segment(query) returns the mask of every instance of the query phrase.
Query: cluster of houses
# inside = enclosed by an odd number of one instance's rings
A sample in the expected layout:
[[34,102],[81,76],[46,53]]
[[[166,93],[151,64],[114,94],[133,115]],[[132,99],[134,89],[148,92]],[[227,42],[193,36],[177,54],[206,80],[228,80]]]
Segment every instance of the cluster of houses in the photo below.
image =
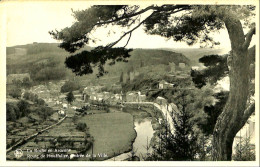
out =
[[127,92],[124,99],[125,102],[145,102],[146,100],[146,95],[142,94],[141,93],[140,91],[136,92],[132,91],[131,92]]
[[[59,112],[56,113],[55,119],[58,119],[61,115],[61,117],[65,115],[66,112],[65,112],[68,108],[68,104],[66,100],[66,94],[61,94],[60,91],[61,86],[63,85],[65,81],[61,81],[58,83],[54,83],[50,82],[46,85],[40,85],[32,87],[29,92],[33,93],[38,95],[38,97],[42,98],[48,106],[53,108],[55,110]],[[73,104],[73,106],[69,107],[75,110],[78,108],[80,108],[82,105],[82,95],[78,92],[74,92],[75,101]]]
[[144,102],[146,99],[146,95],[142,94],[141,93],[140,91],[138,92],[133,91],[125,93],[119,93],[115,94],[110,92],[101,92],[101,88],[97,86],[94,86],[90,87],[86,87],[83,92],[83,97],[84,101],[88,101],[87,96],[89,96],[89,100],[103,102],[111,104],[115,103],[130,102]]
[[[122,93],[115,94],[110,92],[101,92],[101,87],[97,86],[89,86],[91,87],[86,87],[83,92],[83,101],[86,102],[89,100],[93,101],[97,101],[110,104],[114,104],[126,102],[146,102],[147,100],[147,98],[145,94],[143,94],[139,91],[131,91],[124,93],[120,92]],[[156,103],[163,105],[167,104],[167,100],[165,98],[158,96],[156,100]],[[169,87],[173,87],[174,84],[166,83],[168,82],[162,81],[163,85],[158,87],[161,89],[164,89]]]
[[36,94],[40,97],[44,99],[46,99],[50,98],[50,90],[44,85],[37,85],[39,86],[32,87],[30,91],[34,93],[35,94]]
[[102,92],[101,89],[103,87],[99,86],[91,86],[84,88],[83,93],[83,101],[86,102],[89,100],[94,101],[104,102],[108,103],[112,104],[111,103],[115,102],[115,103],[123,101],[122,100],[122,94],[114,94],[110,92],[105,92],[107,91]]

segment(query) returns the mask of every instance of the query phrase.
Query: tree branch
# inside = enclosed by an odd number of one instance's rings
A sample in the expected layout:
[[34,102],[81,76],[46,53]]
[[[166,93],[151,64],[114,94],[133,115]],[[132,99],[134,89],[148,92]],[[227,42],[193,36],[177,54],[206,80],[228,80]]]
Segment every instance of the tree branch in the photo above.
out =
[[[130,34],[144,23],[147,19],[151,17],[154,13],[151,14],[151,15],[146,18],[135,27],[129,31],[126,32],[116,41],[105,46],[108,48],[111,48],[115,45],[128,34]],[[127,44],[129,41],[128,39]],[[130,36],[131,38],[131,35]]]
[[246,35],[245,38],[245,42],[244,42],[242,47],[244,48],[242,49],[247,49],[249,46],[252,39],[252,37],[255,33],[255,27],[256,26],[252,27]]
[[162,8],[154,6],[148,6],[147,8],[143,9],[138,12],[132,14],[126,15],[123,16],[112,20],[105,21],[99,22],[94,25],[93,24],[93,28],[95,26],[104,25],[102,24],[107,24],[123,20],[124,19],[131,18],[138,15],[142,14],[148,11],[149,10],[154,10],[156,12],[167,11],[171,11],[176,9],[180,9],[184,10],[187,9],[191,9],[191,6],[187,5],[178,5],[174,6],[170,5],[163,5],[166,7]]
[[255,110],[255,102],[251,104],[250,104],[244,112],[243,117],[241,123],[241,129],[243,127],[246,122]]
[[126,44],[125,44],[124,48],[127,46],[131,38],[132,32],[129,34],[129,37]]
[[96,26],[100,25],[107,24],[123,20],[124,19],[133,17],[139,15],[148,11],[149,10],[154,10],[155,8],[154,6],[150,6],[146,8],[141,10],[140,11],[129,15],[125,15],[119,18],[113,19],[115,20],[110,20],[96,23],[93,27]]
[[[135,27],[131,30],[126,32],[116,41],[105,46],[109,48],[110,48],[114,46],[115,45],[128,34],[130,34],[129,38],[126,45],[124,47],[127,45],[131,37],[132,32],[142,25],[142,24],[150,18],[156,13],[161,12],[159,11],[165,11],[165,9],[163,10],[163,9],[161,10],[155,11],[150,15],[147,17]],[[179,9],[170,13],[172,13],[172,14],[188,9],[190,9],[190,6],[183,6],[185,7],[181,6],[183,7],[178,6],[174,6],[174,8],[175,9],[171,8],[166,9],[168,10],[173,9],[171,10],[177,9]],[[155,9],[156,9],[156,7],[152,7]],[[150,9],[152,9],[151,7]]]

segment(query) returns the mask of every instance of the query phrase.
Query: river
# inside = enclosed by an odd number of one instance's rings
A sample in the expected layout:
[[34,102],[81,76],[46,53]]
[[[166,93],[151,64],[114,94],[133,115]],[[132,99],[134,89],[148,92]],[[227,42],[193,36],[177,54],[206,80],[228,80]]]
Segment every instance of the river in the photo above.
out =
[[[152,127],[152,122],[151,124],[152,119],[148,117],[143,119],[139,118],[135,119],[134,123],[135,127],[135,132],[136,130],[137,135],[133,144],[133,150],[131,151],[134,151],[136,156],[137,156],[141,159],[139,160],[143,160],[143,155],[144,157],[147,153],[147,151],[150,153],[152,152],[152,149],[150,148],[147,150],[147,144],[149,147],[152,136],[153,138],[154,131]],[[122,161],[130,157],[131,157],[131,152],[127,152],[129,153],[124,153],[112,158],[111,158],[106,161]]]

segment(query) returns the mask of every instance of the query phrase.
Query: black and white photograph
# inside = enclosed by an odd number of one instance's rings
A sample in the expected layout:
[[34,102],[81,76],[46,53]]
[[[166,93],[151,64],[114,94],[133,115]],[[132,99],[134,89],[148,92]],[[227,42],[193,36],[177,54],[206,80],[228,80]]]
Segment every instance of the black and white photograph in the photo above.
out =
[[0,1],[1,37],[1,112],[2,158],[5,164],[19,165],[24,164],[42,165],[41,161],[74,165],[80,162],[86,165],[102,161],[102,164],[114,165],[118,160],[120,165],[130,163],[125,161],[140,161],[133,164],[156,165],[162,163],[170,165],[191,164],[195,161],[204,164],[238,164],[248,166],[259,166],[259,4],[257,0],[239,1],[210,1],[203,3],[180,1],[41,1]]

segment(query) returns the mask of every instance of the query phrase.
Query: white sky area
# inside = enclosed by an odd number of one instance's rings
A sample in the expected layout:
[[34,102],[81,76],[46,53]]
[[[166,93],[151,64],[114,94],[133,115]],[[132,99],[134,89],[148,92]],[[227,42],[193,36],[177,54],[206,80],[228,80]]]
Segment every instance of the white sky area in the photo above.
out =
[[[39,42],[56,43],[61,41],[54,40],[48,32],[55,29],[60,30],[73,24],[74,20],[71,9],[76,10],[80,10],[88,8],[90,6],[89,2],[78,1],[76,2],[57,1],[53,2],[50,1],[46,2],[9,2],[11,1],[5,3],[6,17],[6,45],[11,46],[27,44],[35,42]],[[132,32],[132,37],[127,47],[132,48],[183,48],[190,47],[186,43],[176,42],[172,40],[167,40],[159,36],[153,36],[145,34],[141,27],[133,33]],[[214,39],[222,44],[216,48],[223,48],[230,49],[230,43],[228,35],[226,30],[221,30],[220,33],[213,35]],[[117,39],[119,34],[117,34],[117,37],[113,37],[107,38],[105,29],[102,29],[94,34],[101,41],[95,45],[104,45]],[[124,46],[126,41],[128,37],[124,40],[116,46]],[[118,29],[114,29],[117,33],[121,30],[117,28]],[[199,45],[191,46],[198,49]]]

